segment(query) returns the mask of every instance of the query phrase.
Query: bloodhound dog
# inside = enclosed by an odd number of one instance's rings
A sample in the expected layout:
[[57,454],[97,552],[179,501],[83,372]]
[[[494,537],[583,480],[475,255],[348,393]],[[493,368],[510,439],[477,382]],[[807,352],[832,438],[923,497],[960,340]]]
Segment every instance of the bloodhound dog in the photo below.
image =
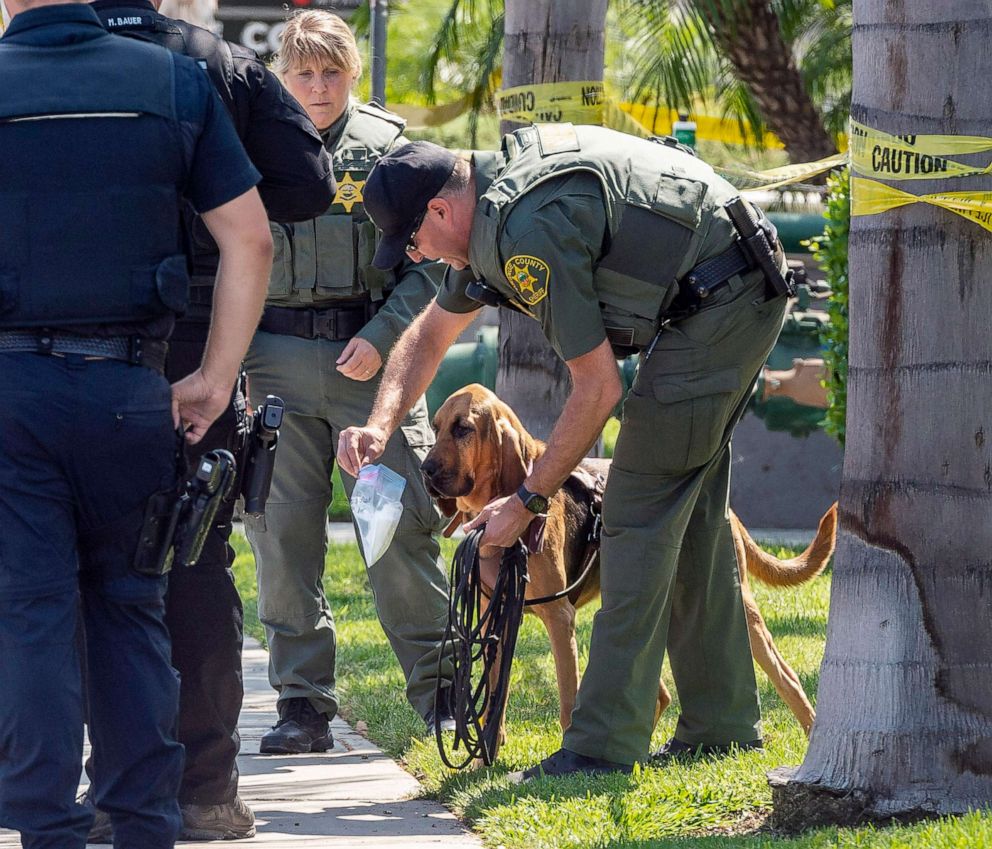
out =
[[[491,500],[515,493],[546,446],[527,432],[514,412],[491,391],[474,383],[452,394],[433,416],[437,441],[421,466],[428,489],[451,520],[447,533],[479,513]],[[730,515],[752,654],[808,735],[814,718],[813,709],[795,672],[780,654],[750,592],[748,573],[774,587],[796,586],[817,576],[825,567],[833,551],[836,531],[836,503],[821,519],[816,536],[804,552],[790,560],[780,560],[757,546],[732,510]],[[566,589],[579,577],[586,547],[585,534],[593,496],[580,477],[568,479],[550,501],[542,551],[529,555],[526,598],[540,598]],[[585,580],[564,598],[526,608],[541,619],[549,635],[555,665],[560,701],[560,722],[563,730],[569,726],[579,681],[578,653],[575,634],[576,609],[599,595],[598,561]],[[482,571],[484,581],[490,588],[498,570],[499,557],[483,558]],[[609,460],[586,460],[579,467],[605,478],[609,469]],[[664,683],[659,681],[655,722],[672,700]]]

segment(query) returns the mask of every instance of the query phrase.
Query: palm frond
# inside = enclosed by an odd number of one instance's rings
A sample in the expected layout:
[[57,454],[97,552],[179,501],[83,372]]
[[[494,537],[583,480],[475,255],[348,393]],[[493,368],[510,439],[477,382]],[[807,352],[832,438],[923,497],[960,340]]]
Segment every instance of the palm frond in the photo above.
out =
[[617,24],[626,41],[624,54],[628,69],[623,86],[628,99],[644,102],[659,97],[670,108],[687,108],[710,89],[716,62],[716,55],[706,28],[699,17],[687,5],[661,0],[619,0],[617,7]]
[[469,125],[470,141],[473,148],[477,147],[479,122],[481,114],[492,111],[495,92],[496,71],[501,67],[504,36],[504,14],[501,13],[493,19],[486,43],[480,57],[480,62],[475,75],[476,84],[472,92],[472,107],[469,117]]
[[451,61],[455,56],[460,40],[459,12],[462,0],[452,0],[452,4],[447,11],[427,53],[421,74],[421,79],[428,103],[432,104],[436,102],[436,83],[439,65],[443,59]]
[[762,149],[762,140],[767,129],[764,119],[750,90],[746,85],[734,77],[731,69],[727,66],[717,83],[717,96],[722,108],[722,117],[736,122],[743,138],[745,150]]
[[[478,65],[488,57],[478,55],[477,49],[485,51],[492,48],[492,31],[496,20],[502,21],[503,11],[503,0],[452,0],[425,58],[421,73],[421,80],[428,103],[436,102],[438,81],[445,67],[457,67],[464,70],[460,75],[469,85],[469,90],[473,89],[476,74],[467,69]],[[499,31],[501,48],[502,26],[500,22]]]
[[[622,85],[629,98],[647,103],[657,95],[670,108],[686,107],[701,100],[714,98],[727,118],[752,124],[759,140],[765,127],[752,92],[734,78],[731,66],[721,58],[710,29],[718,21],[724,39],[734,28],[748,6],[747,0],[614,0],[614,11],[624,43]],[[790,48],[807,92],[823,116],[827,130],[835,134],[843,130],[850,98],[851,76],[850,40],[852,0],[768,0],[778,19],[783,39]]]

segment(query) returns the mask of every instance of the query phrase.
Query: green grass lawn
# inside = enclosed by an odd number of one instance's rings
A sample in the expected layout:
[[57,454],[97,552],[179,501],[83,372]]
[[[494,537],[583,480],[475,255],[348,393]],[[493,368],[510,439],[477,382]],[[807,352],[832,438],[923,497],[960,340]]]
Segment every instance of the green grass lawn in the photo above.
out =
[[[992,846],[992,818],[986,813],[916,825],[879,829],[827,829],[788,839],[772,835],[761,825],[771,803],[764,772],[776,766],[800,763],[807,744],[798,724],[759,670],[758,677],[765,721],[766,750],[659,769],[648,767],[627,776],[536,781],[519,788],[508,784],[506,772],[529,766],[556,749],[560,743],[554,670],[544,629],[534,617],[525,617],[515,658],[507,720],[509,738],[494,768],[452,774],[442,766],[432,738],[423,738],[423,724],[405,702],[402,677],[376,619],[361,559],[354,545],[335,545],[328,551],[325,587],[338,626],[338,690],[346,720],[366,722],[371,739],[420,778],[427,793],[442,800],[477,831],[488,846],[509,849],[571,849],[579,847],[702,849],[813,849],[844,847],[951,849]],[[770,590],[755,584],[755,596],[784,656],[796,670],[811,698],[815,695],[824,642],[829,595],[829,576],[823,576],[796,590]],[[251,552],[243,538],[236,537],[238,585],[245,603],[246,632],[261,639]],[[578,614],[578,639],[584,667],[594,609],[590,605]],[[677,701],[662,718],[652,744],[659,745],[671,735],[677,713]],[[446,540],[444,551],[449,561],[455,545]],[[667,662],[664,675],[672,686]]]

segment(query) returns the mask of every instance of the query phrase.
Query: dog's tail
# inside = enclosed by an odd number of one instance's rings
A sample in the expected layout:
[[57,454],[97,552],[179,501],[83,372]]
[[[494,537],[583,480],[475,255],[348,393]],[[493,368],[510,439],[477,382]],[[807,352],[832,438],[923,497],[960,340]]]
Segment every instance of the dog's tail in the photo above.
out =
[[837,503],[835,502],[822,517],[815,537],[802,553],[790,559],[782,560],[767,552],[756,544],[735,514],[731,513],[731,520],[735,533],[739,533],[745,554],[748,573],[764,583],[776,587],[789,587],[801,584],[820,574],[826,566],[834,550],[837,520]]

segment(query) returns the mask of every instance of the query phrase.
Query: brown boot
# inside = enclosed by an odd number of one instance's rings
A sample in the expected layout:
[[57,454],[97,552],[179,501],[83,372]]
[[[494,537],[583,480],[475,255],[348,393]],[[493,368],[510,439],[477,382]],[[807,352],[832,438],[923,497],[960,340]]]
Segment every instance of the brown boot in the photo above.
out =
[[189,804],[180,805],[183,823],[180,839],[191,840],[244,839],[254,837],[256,833],[254,814],[238,796],[231,802],[213,805]]

